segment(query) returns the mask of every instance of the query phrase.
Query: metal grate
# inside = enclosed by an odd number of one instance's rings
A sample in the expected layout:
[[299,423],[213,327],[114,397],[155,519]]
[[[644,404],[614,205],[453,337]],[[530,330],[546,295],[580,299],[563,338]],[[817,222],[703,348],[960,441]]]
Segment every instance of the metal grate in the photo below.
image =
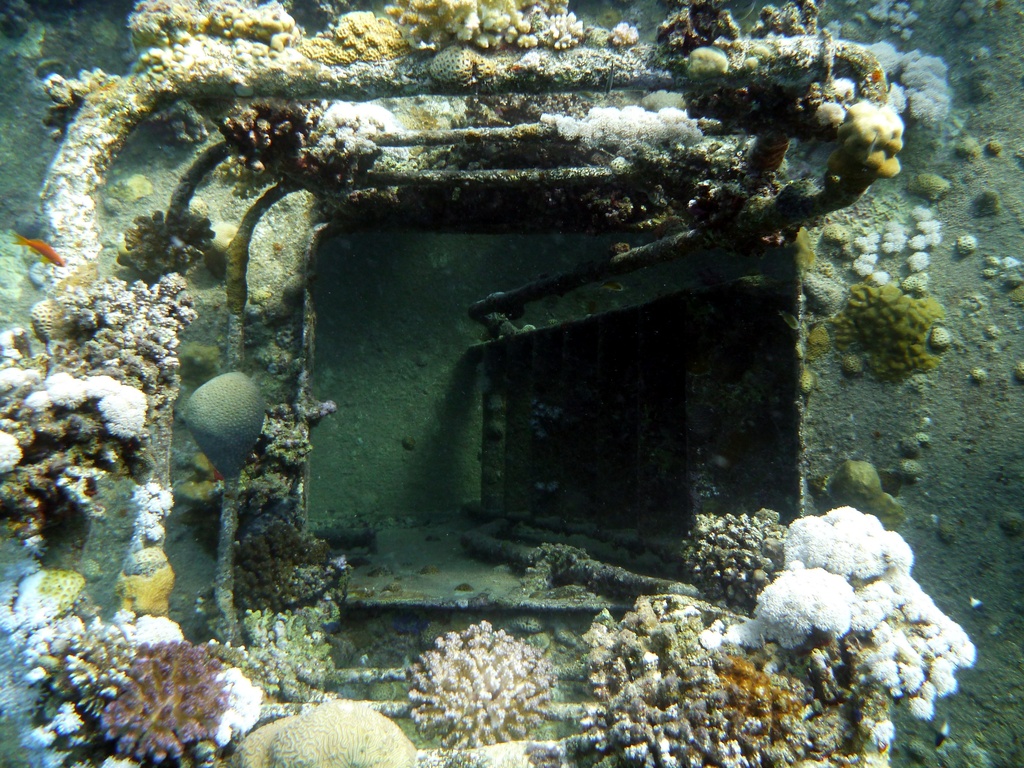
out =
[[546,328],[515,334],[484,345],[483,363],[487,384],[483,398],[482,504],[490,513],[553,517],[642,533],[686,533],[696,512],[753,511],[766,505],[789,517],[797,513],[800,496],[797,338],[786,318],[795,314],[795,291],[743,283],[678,293],[640,305]]

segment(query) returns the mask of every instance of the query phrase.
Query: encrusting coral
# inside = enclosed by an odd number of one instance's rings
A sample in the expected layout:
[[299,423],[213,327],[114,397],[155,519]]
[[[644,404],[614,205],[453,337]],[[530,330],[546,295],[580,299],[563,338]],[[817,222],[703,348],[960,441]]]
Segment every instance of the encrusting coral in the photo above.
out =
[[338,608],[331,602],[327,610],[307,608],[279,613],[257,610],[247,611],[243,619],[244,636],[248,650],[247,657],[239,662],[239,666],[258,682],[267,694],[283,701],[307,702],[320,700],[334,679],[337,670],[323,628],[329,614],[336,619]]
[[178,336],[196,317],[186,280],[180,274],[168,274],[149,286],[140,281],[129,284],[115,278],[100,279],[85,288],[73,287],[60,293],[56,298],[62,306],[69,325],[64,352],[75,350],[99,371],[144,390],[155,408],[175,397],[178,383]]
[[[7,662],[0,666],[0,681],[30,687],[31,703],[23,729],[22,745],[35,751],[28,759],[35,765],[96,764],[114,751],[142,761],[160,762],[172,759],[191,765],[201,756],[206,761],[256,724],[263,694],[236,668],[227,666],[213,656],[213,646],[191,644],[183,638],[180,627],[170,619],[119,612],[108,622],[96,617],[87,623],[72,610],[83,579],[72,572],[30,570],[16,581],[0,581],[0,650]],[[15,714],[5,707],[4,716]]]
[[436,650],[426,651],[411,672],[410,700],[413,705],[412,718],[422,732],[439,738],[445,747],[486,745],[522,738],[543,719],[555,680],[554,671],[538,650],[483,621],[460,632],[450,632],[435,641]]
[[267,2],[259,5],[243,0],[200,0],[194,3],[178,3],[161,0],[139,0],[128,18],[128,27],[134,46],[138,49],[154,48],[163,49],[188,43],[194,36],[205,35],[232,40],[263,44],[275,50],[291,44],[299,38],[295,22],[278,2]]
[[558,49],[577,44],[582,40],[582,28],[571,29],[576,23],[575,15],[569,13],[567,4],[562,0],[471,0],[465,3],[454,0],[398,0],[392,5],[387,6],[386,10],[414,45],[420,48],[439,49],[454,43],[469,43],[479,48],[492,49],[507,46],[530,48],[545,44]]
[[832,502],[838,506],[853,506],[877,516],[888,529],[897,528],[903,521],[906,515],[901,504],[883,489],[881,478],[873,465],[866,461],[856,460],[845,460],[832,475],[827,489]]
[[[910,714],[925,721],[934,717],[934,700],[957,691],[956,669],[974,665],[976,650],[963,628],[942,612],[911,575],[914,553],[898,533],[885,530],[878,519],[851,507],[840,507],[822,515],[799,518],[789,526],[785,544],[786,570],[759,595],[753,619],[727,628],[723,640],[758,649],[772,639],[786,648],[822,647],[837,642],[852,656],[861,685],[873,685],[895,698],[906,698]],[[891,739],[891,723],[886,735]]]
[[771,510],[763,509],[752,515],[697,515],[694,530],[683,551],[684,571],[709,601],[723,600],[732,608],[753,609],[758,593],[781,566],[784,529],[779,523],[779,514]]
[[642,597],[617,627],[596,621],[587,636],[591,649],[588,658],[589,676],[601,706],[584,719],[584,732],[602,755],[619,757],[628,765],[650,768],[702,765],[786,765],[810,754],[816,741],[826,742],[825,731],[836,724],[828,717],[812,717],[810,687],[799,679],[780,671],[771,671],[740,654],[729,654],[704,647],[699,639],[706,628],[701,611],[690,599],[679,596]]
[[378,18],[371,12],[357,11],[342,15],[334,24],[327,35],[304,40],[298,44],[298,50],[309,59],[330,65],[343,65],[358,61],[370,62],[398,57],[410,48],[396,24],[388,18]]
[[928,371],[937,366],[941,358],[928,352],[928,335],[933,323],[944,318],[944,310],[936,300],[930,297],[918,298],[907,295],[891,283],[879,286],[860,283],[851,287],[847,307],[834,321],[836,347],[843,352],[856,342],[866,355],[869,368],[876,377],[884,381],[900,382],[917,371]]
[[130,286],[113,278],[99,280],[86,287],[70,286],[44,303],[44,308],[35,314],[37,332],[47,349],[33,355],[25,338],[22,352],[9,351],[0,363],[0,429],[14,438],[22,455],[9,469],[0,488],[0,500],[22,538],[31,539],[46,527],[77,513],[88,517],[97,512],[92,501],[103,476],[133,474],[146,466],[150,416],[161,413],[175,396],[178,382],[178,334],[196,317],[181,276],[168,275],[151,287],[139,281]]
[[617,625],[605,611],[587,632],[589,676],[600,704],[583,718],[585,742],[603,758],[602,764],[622,763],[645,768],[677,768],[681,766],[762,766],[846,764],[884,764],[896,730],[890,718],[889,698],[906,699],[910,713],[921,720],[933,717],[935,700],[957,691],[956,670],[974,664],[975,648],[962,628],[939,610],[910,575],[914,553],[898,533],[885,530],[878,519],[847,506],[820,516],[807,515],[789,524],[784,541],[784,569],[758,593],[753,619],[739,620],[707,603],[680,595],[643,596]]

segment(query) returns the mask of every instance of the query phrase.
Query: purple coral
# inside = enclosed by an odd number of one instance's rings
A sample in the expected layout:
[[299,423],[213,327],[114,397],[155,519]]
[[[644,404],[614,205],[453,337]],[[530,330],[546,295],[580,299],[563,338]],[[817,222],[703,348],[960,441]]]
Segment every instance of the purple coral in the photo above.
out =
[[116,741],[117,752],[141,761],[148,759],[158,763],[169,757],[177,759],[190,747],[201,741],[214,738],[221,720],[228,707],[228,693],[219,675],[225,668],[206,648],[183,641],[140,645],[116,698],[106,704],[101,717],[101,727],[106,738]]
[[555,675],[549,662],[543,658],[538,650],[483,621],[460,632],[451,632],[435,640],[436,650],[426,651],[412,670],[410,697],[413,706],[412,717],[421,731],[438,736],[445,747],[486,745],[523,738],[530,729],[541,722],[555,682]]

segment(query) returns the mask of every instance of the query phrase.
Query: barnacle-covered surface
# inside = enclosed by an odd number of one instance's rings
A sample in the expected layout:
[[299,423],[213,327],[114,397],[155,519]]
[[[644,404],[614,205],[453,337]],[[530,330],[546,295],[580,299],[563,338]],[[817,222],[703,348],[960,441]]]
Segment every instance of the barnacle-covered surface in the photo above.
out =
[[763,509],[752,514],[732,515],[697,515],[693,532],[682,553],[684,566],[688,579],[701,588],[708,600],[721,600],[734,609],[751,610],[761,589],[782,566],[781,545],[783,530],[779,523],[778,514],[771,510]]
[[616,627],[597,622],[587,635],[591,648],[588,658],[588,672],[600,704],[585,721],[584,736],[590,739],[598,753],[618,764],[656,768],[673,765],[716,765],[745,759],[751,765],[792,764],[805,759],[825,761],[858,737],[844,708],[849,707],[832,692],[829,699],[816,699],[811,669],[789,669],[767,656],[750,658],[731,649],[707,648],[702,636],[717,617],[707,606],[682,597],[642,598]]
[[[43,299],[33,313],[36,340],[23,331],[7,350],[11,363],[5,368],[0,393],[5,431],[17,438],[23,458],[5,477],[1,494],[8,519],[22,538],[29,539],[62,522],[73,528],[80,522],[103,514],[103,506],[96,497],[101,482],[108,477],[143,477],[156,464],[162,464],[160,453],[152,454],[150,430],[145,427],[147,417],[166,428],[166,418],[177,384],[177,336],[195,317],[183,279],[170,275],[150,287],[139,281],[130,286],[114,277],[67,289],[55,299]],[[136,401],[131,411],[122,408],[129,400]]]

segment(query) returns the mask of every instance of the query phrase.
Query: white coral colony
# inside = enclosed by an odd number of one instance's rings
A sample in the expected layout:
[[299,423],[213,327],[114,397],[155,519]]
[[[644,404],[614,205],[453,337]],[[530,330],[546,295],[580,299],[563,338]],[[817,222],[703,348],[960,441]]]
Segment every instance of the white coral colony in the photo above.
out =
[[550,665],[536,649],[484,621],[469,627],[461,633],[451,632],[437,639],[436,650],[427,651],[413,669],[410,699],[413,705],[412,717],[422,731],[439,736],[446,747],[487,745],[524,737],[531,727],[541,722],[554,682],[554,674]]
[[914,555],[899,533],[885,530],[877,518],[844,506],[819,517],[806,517],[791,523],[785,545],[786,570],[759,595],[754,618],[727,629],[725,640],[746,646],[758,646],[771,639],[790,649],[821,637],[837,638],[855,632],[856,663],[863,680],[883,686],[895,698],[906,698],[910,713],[920,719],[932,719],[935,700],[957,691],[956,668],[973,666],[976,650],[962,627],[943,613],[910,574]]

